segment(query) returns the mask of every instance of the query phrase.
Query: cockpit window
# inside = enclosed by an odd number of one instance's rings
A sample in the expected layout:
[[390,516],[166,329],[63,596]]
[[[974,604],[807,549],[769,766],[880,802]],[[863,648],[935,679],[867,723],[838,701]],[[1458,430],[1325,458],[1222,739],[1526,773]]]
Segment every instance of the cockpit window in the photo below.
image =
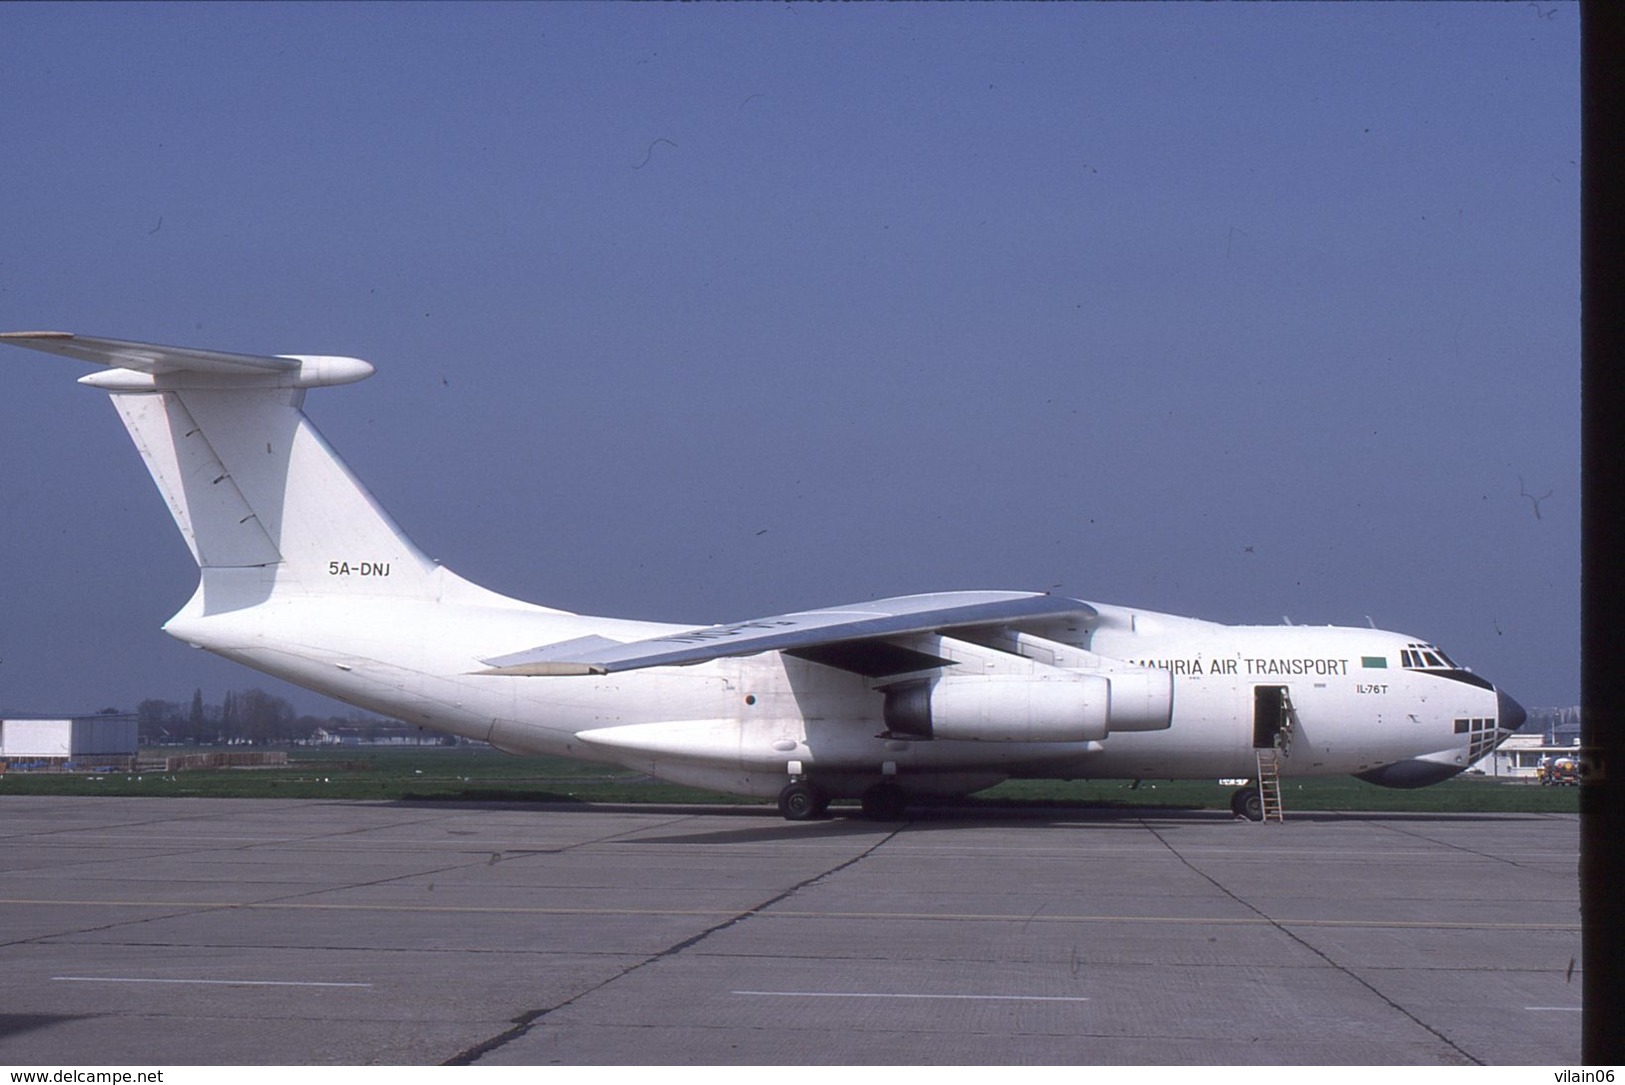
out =
[[1412,643],[1401,651],[1402,666],[1413,669],[1446,670],[1461,670],[1445,653],[1431,644]]
[[1400,655],[1403,668],[1441,677],[1486,689],[1493,689],[1490,683],[1458,665],[1434,645],[1422,643],[1411,643],[1401,650]]

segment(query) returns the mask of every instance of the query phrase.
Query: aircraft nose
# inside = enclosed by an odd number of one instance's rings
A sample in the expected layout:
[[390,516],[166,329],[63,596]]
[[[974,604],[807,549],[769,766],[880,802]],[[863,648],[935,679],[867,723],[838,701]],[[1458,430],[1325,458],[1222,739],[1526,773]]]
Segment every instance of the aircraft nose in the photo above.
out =
[[1527,713],[1521,705],[1502,691],[1496,690],[1498,721],[1497,725],[1500,730],[1511,732],[1516,730],[1523,725],[1527,718]]

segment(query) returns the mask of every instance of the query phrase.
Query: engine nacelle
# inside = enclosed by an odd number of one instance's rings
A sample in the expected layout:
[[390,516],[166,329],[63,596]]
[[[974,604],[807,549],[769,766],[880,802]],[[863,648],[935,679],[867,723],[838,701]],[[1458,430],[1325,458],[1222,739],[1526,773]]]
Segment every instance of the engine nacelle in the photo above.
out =
[[1111,672],[1108,679],[1110,688],[1109,728],[1117,732],[1162,730],[1170,727],[1172,714],[1172,676],[1167,670],[1149,668]]
[[902,685],[886,691],[883,717],[890,732],[925,738],[989,741],[1044,742],[1082,742],[1102,740],[1108,733],[1111,713],[1111,682],[1103,677],[1062,672],[1039,675],[994,675],[945,677],[931,682]]

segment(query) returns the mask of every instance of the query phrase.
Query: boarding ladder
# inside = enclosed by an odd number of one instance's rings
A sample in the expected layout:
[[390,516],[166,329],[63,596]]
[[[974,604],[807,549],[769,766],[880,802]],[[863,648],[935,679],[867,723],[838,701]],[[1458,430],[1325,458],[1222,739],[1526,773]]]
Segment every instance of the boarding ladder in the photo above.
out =
[[1284,814],[1279,769],[1280,758],[1288,753],[1292,741],[1294,712],[1287,690],[1283,687],[1281,691],[1280,720],[1271,745],[1256,749],[1257,776],[1262,815],[1261,824],[1271,821],[1284,822]]
[[1274,747],[1256,749],[1258,773],[1257,777],[1262,813],[1261,822],[1273,820],[1279,822],[1284,821],[1279,773],[1278,750]]

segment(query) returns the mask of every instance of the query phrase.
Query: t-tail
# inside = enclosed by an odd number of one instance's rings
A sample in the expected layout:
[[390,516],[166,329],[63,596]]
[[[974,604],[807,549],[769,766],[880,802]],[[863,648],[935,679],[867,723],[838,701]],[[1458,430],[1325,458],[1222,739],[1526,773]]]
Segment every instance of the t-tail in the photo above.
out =
[[358,382],[374,373],[371,364],[351,357],[245,355],[87,337],[59,332],[0,333],[0,341],[110,367],[81,378],[81,383],[108,391],[201,571],[199,592],[182,614],[197,617],[244,609],[264,602],[312,596],[494,602],[501,598],[456,576],[424,555],[374,500],[301,410],[307,388]]

